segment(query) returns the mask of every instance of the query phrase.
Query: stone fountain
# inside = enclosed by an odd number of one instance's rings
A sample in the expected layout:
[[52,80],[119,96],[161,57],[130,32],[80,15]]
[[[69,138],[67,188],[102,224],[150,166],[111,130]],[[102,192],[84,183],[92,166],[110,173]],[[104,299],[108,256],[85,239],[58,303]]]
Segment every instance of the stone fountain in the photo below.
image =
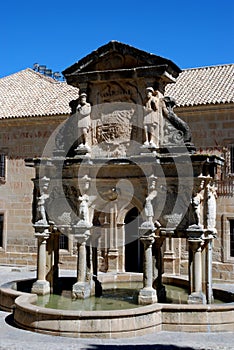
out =
[[[162,328],[167,323],[163,317],[170,319],[175,311],[168,311],[172,306],[162,306],[166,299],[166,291],[162,281],[163,267],[162,247],[165,240],[170,241],[174,238],[187,238],[189,250],[189,287],[188,304],[181,309],[181,330],[194,329],[205,331],[212,320],[207,316],[203,326],[194,327],[196,315],[188,328],[184,320],[191,311],[199,310],[207,315],[207,305],[213,302],[212,281],[212,242],[216,235],[216,192],[214,181],[218,169],[222,164],[222,159],[215,156],[197,154],[191,140],[191,135],[188,125],[177,116],[173,110],[175,103],[172,97],[163,96],[166,84],[174,82],[181,71],[173,62],[117,42],[110,42],[63,71],[67,83],[79,88],[79,99],[70,102],[71,116],[53,134],[41,158],[26,160],[26,164],[35,168],[34,191],[34,209],[33,214],[35,234],[38,241],[38,255],[37,278],[32,287],[32,294],[25,304],[25,299],[16,301],[15,322],[25,328],[62,335],[89,336],[100,331],[100,336],[107,337],[129,336],[163,329],[172,330],[172,321]],[[139,215],[136,235],[143,246],[143,287],[138,292],[138,302],[141,307],[134,311],[80,313],[42,310],[36,312],[36,306],[31,304],[38,295],[45,295],[54,291],[59,283],[59,234],[69,235],[77,247],[77,278],[72,287],[72,299],[86,299],[93,295],[101,296],[105,276],[99,273],[101,258],[105,260],[105,274],[107,279],[115,281],[121,278],[129,279],[131,274],[125,272],[125,245],[133,239],[127,236],[125,220],[127,213],[136,207]]]

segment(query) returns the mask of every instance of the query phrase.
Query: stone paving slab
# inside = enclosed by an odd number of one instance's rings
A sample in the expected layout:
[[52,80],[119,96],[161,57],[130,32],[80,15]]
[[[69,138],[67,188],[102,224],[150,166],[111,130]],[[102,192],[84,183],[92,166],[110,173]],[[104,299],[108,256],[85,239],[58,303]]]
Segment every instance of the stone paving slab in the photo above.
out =
[[[183,350],[234,350],[234,332],[220,333],[195,333],[173,332],[161,332],[133,338],[111,339],[86,339],[59,337],[31,332],[16,328],[12,323],[12,315],[6,312],[0,311],[0,350],[76,350],[84,350],[88,349],[97,350]],[[20,267],[0,266],[0,285],[8,281],[26,278],[34,278],[36,274],[35,270],[24,267]],[[74,271],[67,271],[60,274],[74,275]]]

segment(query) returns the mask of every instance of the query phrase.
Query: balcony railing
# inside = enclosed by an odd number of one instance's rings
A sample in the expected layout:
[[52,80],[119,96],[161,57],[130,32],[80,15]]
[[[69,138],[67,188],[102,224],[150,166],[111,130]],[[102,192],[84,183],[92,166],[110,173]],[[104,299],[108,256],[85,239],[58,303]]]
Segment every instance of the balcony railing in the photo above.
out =
[[228,179],[220,180],[216,180],[215,183],[217,188],[217,192],[218,196],[234,196],[234,178],[226,178]]

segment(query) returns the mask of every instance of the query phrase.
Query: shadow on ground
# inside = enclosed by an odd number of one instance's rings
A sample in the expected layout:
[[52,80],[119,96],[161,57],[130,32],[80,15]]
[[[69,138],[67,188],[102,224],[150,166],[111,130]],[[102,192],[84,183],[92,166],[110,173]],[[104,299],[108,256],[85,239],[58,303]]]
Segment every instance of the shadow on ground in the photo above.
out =
[[174,345],[156,344],[152,345],[148,344],[136,345],[138,344],[135,344],[131,345],[92,345],[92,350],[138,350],[196,350],[195,348],[187,347],[181,347]]

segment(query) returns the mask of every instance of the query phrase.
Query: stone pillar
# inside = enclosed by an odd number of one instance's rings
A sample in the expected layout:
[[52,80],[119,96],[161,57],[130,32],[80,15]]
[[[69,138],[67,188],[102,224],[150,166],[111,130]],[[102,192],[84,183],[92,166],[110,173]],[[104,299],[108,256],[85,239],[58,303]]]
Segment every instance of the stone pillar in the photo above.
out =
[[37,237],[38,243],[38,249],[37,270],[37,280],[33,285],[31,291],[33,293],[40,295],[45,295],[50,293],[50,284],[46,279],[46,272],[47,274],[46,267],[46,246],[47,240],[49,237],[49,233],[47,229],[46,229],[41,233],[37,233],[36,232],[35,237]]
[[[174,240],[172,237],[174,234],[174,230],[169,230],[168,232],[165,228],[165,235],[167,235],[166,239],[165,240],[166,245],[166,249],[163,256],[164,268],[166,273],[174,274],[176,273],[175,268],[175,262],[176,258],[174,250]],[[164,233],[163,230],[162,233]]]
[[212,280],[212,256],[213,244],[213,240],[214,236],[211,234],[207,234],[204,238],[205,243],[204,256],[204,292],[206,295],[207,303],[209,304],[213,303],[214,299],[213,297]]
[[202,304],[206,304],[206,299],[204,294],[202,290],[202,250],[203,240],[198,238],[189,238],[188,243],[189,241],[189,247],[191,250],[191,255],[190,253],[191,260],[190,264],[191,268],[190,273],[190,291],[191,293],[188,298],[188,303],[191,304],[195,303]]
[[125,225],[124,223],[122,224],[117,224],[118,242],[119,259],[119,263],[118,270],[120,272],[125,272]]
[[144,251],[143,272],[143,287],[140,291],[138,297],[138,303],[142,305],[152,304],[157,302],[157,298],[156,291],[153,287],[153,272],[152,251],[152,243],[153,245],[155,238],[151,235],[147,236],[141,236],[140,240],[144,245]]
[[118,272],[118,268],[119,252],[117,246],[117,236],[116,213],[117,209],[116,206],[110,208],[110,247],[108,251],[108,272]]
[[77,282],[73,285],[72,292],[73,299],[84,299],[90,297],[91,293],[91,286],[90,281],[87,281],[87,265],[86,246],[86,242],[90,235],[90,233],[88,230],[84,233],[79,235],[75,235],[77,242],[78,257],[77,258]]
[[165,239],[165,237],[156,236],[153,248],[154,263],[153,266],[153,287],[156,289],[157,293],[157,297],[159,302],[165,302],[166,300],[166,293],[165,286],[163,286],[162,282],[163,266],[162,249],[162,245]]
[[59,266],[58,268],[59,260],[59,238],[60,234],[57,230],[53,230],[48,240],[47,241],[47,252],[46,256],[47,260],[46,264],[47,268],[47,273],[46,277],[47,281],[49,281],[51,288],[51,292],[55,293],[56,289],[58,285],[58,272]]
[[212,257],[213,241],[213,237],[210,239],[209,240],[207,246],[207,256],[206,260],[207,270],[207,284],[206,288],[207,302],[209,304],[213,303],[214,299],[213,295],[212,282]]

